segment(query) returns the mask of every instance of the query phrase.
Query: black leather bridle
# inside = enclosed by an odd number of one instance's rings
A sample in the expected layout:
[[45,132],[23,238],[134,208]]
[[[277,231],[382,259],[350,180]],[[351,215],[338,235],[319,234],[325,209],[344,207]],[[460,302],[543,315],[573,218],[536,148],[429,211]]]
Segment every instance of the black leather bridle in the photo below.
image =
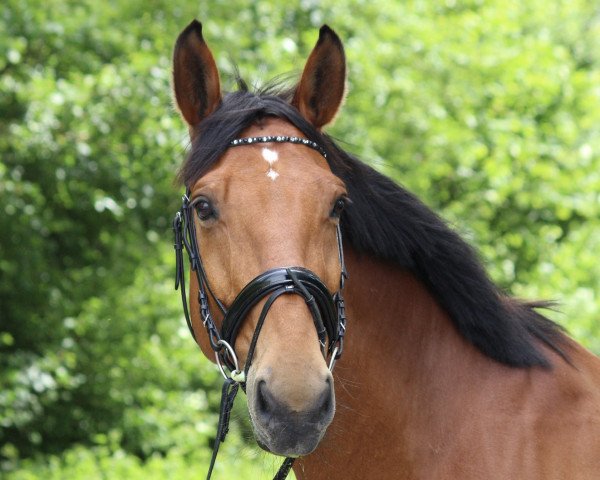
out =
[[[246,379],[260,331],[270,308],[278,297],[285,294],[298,294],[304,299],[313,318],[321,348],[331,371],[342,354],[346,327],[345,307],[342,292],[347,274],[344,259],[340,226],[336,227],[336,232],[341,273],[338,291],[332,294],[323,282],[314,272],[299,266],[281,267],[269,270],[257,276],[243,288],[227,309],[211,290],[203,264],[197,239],[193,211],[194,207],[190,203],[190,192],[189,187],[182,199],[181,209],[176,213],[173,223],[176,257],[176,274],[175,289],[180,289],[184,313],[188,327],[195,340],[196,336],[191,320],[186,295],[183,250],[187,252],[191,269],[195,272],[198,285],[198,299],[203,325],[206,329],[211,347],[215,353],[217,364],[225,380],[222,392],[221,411],[216,441],[207,478],[210,478],[220,442],[224,440],[228,430],[229,413],[239,386],[245,389]],[[252,308],[266,296],[266,301],[262,309],[249,349],[245,366],[241,369],[234,348],[237,335],[244,320]],[[232,141],[230,147],[260,143],[292,143],[304,145],[317,151],[327,159],[326,151],[315,142],[304,138],[284,136],[243,137]],[[208,294],[224,316],[221,329],[217,328],[210,310]],[[288,457],[274,478],[280,480],[286,477],[294,460]]]

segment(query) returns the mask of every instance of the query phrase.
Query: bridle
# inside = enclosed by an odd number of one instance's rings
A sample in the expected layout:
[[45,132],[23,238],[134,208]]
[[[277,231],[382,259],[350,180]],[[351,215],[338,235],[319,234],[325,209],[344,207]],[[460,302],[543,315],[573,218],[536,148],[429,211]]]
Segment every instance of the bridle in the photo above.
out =
[[[336,228],[339,261],[341,269],[339,290],[332,294],[324,283],[314,272],[299,266],[280,267],[269,270],[257,276],[242,289],[227,309],[213,293],[204,268],[197,240],[193,207],[190,203],[190,188],[182,198],[182,206],[175,216],[173,223],[176,270],[175,289],[180,289],[185,318],[192,337],[197,339],[191,320],[186,296],[183,248],[187,252],[191,268],[195,273],[198,285],[198,299],[203,326],[207,331],[209,342],[224,380],[218,429],[207,480],[210,478],[220,443],[224,440],[228,430],[229,414],[239,387],[245,390],[245,383],[259,335],[269,310],[277,298],[285,294],[299,294],[306,303],[313,318],[322,352],[332,371],[343,350],[346,326],[345,307],[342,292],[347,274],[344,260],[342,240],[339,223]],[[259,317],[248,352],[245,366],[241,369],[234,348],[237,335],[244,320],[252,308],[264,297],[268,297]],[[317,151],[326,159],[327,154],[324,148],[309,139],[286,136],[241,137],[230,142],[229,147],[233,147],[258,143],[291,143],[304,145]],[[221,329],[217,328],[210,310],[208,294],[224,316]],[[287,458],[273,480],[282,480],[286,477],[295,459]]]

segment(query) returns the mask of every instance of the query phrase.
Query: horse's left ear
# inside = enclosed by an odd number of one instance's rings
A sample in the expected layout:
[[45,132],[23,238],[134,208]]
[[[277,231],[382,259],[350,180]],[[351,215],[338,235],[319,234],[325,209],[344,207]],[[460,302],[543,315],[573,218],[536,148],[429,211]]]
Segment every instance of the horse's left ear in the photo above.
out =
[[346,62],[342,42],[334,31],[325,24],[320,29],[318,41],[309,57],[294,95],[292,103],[306,119],[319,129],[332,121],[343,102],[346,84]]

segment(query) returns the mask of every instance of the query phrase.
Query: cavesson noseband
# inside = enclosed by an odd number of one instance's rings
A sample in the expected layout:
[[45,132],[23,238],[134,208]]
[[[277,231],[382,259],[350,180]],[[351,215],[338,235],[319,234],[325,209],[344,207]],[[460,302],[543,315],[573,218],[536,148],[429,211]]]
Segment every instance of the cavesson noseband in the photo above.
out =
[[[174,246],[176,253],[176,272],[175,289],[180,288],[185,319],[193,339],[197,339],[191,320],[186,296],[183,248],[187,251],[191,269],[195,272],[198,285],[198,299],[203,325],[206,329],[211,347],[215,353],[217,364],[225,380],[222,391],[221,409],[217,434],[207,478],[210,478],[220,442],[224,440],[228,430],[229,413],[240,385],[244,388],[257,340],[268,312],[276,299],[283,294],[298,294],[304,299],[313,318],[321,348],[325,358],[329,357],[329,367],[331,371],[342,353],[346,325],[345,308],[342,292],[347,275],[344,259],[340,226],[336,226],[336,232],[341,273],[338,291],[332,294],[321,279],[313,272],[303,267],[295,266],[274,268],[257,276],[242,289],[227,309],[212,291],[203,265],[196,234],[193,210],[190,200],[191,192],[189,186],[182,198],[182,208],[176,213],[173,224],[175,239]],[[249,349],[245,366],[241,369],[234,348],[237,335],[244,320],[250,311],[259,301],[268,296],[258,320]],[[287,136],[241,137],[230,142],[229,147],[248,145],[255,143],[291,143],[304,145],[315,150],[327,159],[326,150],[315,142],[303,138]],[[209,294],[223,315],[221,331],[217,328],[210,310],[208,296]],[[280,480],[286,478],[294,459],[287,458],[274,479]]]

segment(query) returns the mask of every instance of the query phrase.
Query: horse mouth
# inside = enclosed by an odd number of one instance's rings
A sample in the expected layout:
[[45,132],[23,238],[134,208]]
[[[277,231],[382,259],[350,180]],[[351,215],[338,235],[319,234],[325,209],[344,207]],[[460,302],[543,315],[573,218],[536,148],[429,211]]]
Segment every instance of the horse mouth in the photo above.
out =
[[288,425],[285,424],[276,426],[273,432],[265,432],[263,428],[258,428],[254,424],[254,433],[256,441],[260,448],[272,454],[286,457],[295,458],[307,455],[313,452],[319,444],[325,433],[326,428],[319,428],[314,425],[305,424],[297,425]]
[[256,441],[261,448],[273,454],[290,457],[306,456],[317,448],[334,416],[335,410],[335,396],[331,381],[328,377],[321,385],[321,389],[299,410],[290,408],[287,403],[269,389],[266,381],[260,380],[254,383],[254,388],[249,389],[248,401],[250,416]]

